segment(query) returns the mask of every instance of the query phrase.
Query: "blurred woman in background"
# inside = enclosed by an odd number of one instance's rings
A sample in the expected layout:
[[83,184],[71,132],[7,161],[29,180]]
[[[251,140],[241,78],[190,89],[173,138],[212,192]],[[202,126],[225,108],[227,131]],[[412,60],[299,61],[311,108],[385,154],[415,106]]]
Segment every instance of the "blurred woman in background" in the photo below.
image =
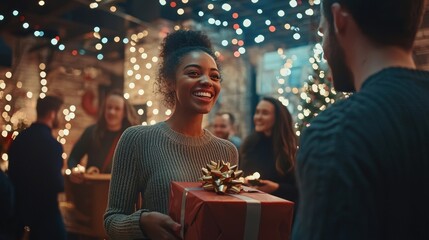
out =
[[295,202],[298,200],[298,193],[294,173],[296,150],[297,152],[297,139],[293,129],[293,124],[291,115],[285,106],[279,101],[271,97],[263,97],[257,105],[253,120],[254,119],[255,131],[245,139],[240,149],[240,164],[245,176],[251,175],[257,171],[261,178],[254,187],[264,192]]
[[[81,163],[83,157],[87,154],[86,170],[91,172],[100,173],[110,173],[111,169],[113,154],[117,143],[121,135],[125,129],[133,125],[139,125],[138,116],[132,105],[123,97],[123,93],[118,90],[113,90],[106,95],[106,96],[101,108],[101,111],[98,119],[96,123],[86,128],[82,135],[73,147],[68,160],[68,167],[72,169]],[[72,171],[72,180],[78,179],[82,174],[78,171]]]

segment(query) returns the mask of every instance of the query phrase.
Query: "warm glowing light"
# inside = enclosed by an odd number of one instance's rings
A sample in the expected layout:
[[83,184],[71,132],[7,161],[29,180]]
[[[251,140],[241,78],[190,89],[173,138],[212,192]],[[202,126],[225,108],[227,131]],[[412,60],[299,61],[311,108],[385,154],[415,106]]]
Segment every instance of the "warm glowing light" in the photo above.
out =
[[94,9],[98,7],[98,3],[94,2],[93,2],[89,4],[89,7],[92,9]]

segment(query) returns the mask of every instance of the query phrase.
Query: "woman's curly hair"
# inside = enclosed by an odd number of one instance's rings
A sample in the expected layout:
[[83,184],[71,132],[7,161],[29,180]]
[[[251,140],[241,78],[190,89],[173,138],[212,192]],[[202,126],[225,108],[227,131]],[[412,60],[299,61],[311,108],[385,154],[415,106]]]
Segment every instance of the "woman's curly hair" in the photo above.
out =
[[175,74],[178,66],[181,62],[181,59],[189,53],[193,51],[203,51],[212,56],[219,69],[219,64],[216,56],[213,51],[211,42],[206,34],[200,31],[186,30],[178,30],[178,31],[168,34],[161,43],[161,50],[160,55],[161,61],[159,67],[155,85],[155,93],[161,93],[163,96],[163,101],[166,106],[171,108],[175,106],[175,92],[169,87],[176,81]]

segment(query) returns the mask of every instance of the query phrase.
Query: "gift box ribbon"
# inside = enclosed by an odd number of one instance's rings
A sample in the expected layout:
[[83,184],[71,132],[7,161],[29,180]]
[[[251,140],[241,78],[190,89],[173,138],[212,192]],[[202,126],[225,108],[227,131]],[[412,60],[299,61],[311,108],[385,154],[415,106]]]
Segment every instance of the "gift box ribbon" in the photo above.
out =
[[[227,195],[238,198],[246,202],[247,206],[246,207],[246,213],[244,233],[243,239],[248,240],[257,240],[259,233],[260,218],[261,212],[261,206],[260,201],[243,195],[235,194],[225,194]],[[186,201],[187,195],[189,191],[204,190],[203,188],[199,187],[195,187],[191,188],[185,188],[182,195],[181,213],[180,218],[182,228],[180,234],[182,239],[184,239],[185,214]]]
[[258,238],[259,228],[260,222],[261,206],[260,201],[253,199],[249,197],[237,194],[229,194],[227,195],[232,196],[240,199],[245,201],[247,203],[245,224],[244,235],[243,239],[248,240],[257,240]]
[[182,227],[181,228],[180,235],[183,240],[184,238],[185,215],[186,199],[186,198],[189,191],[201,190],[205,190],[203,188],[199,187],[195,187],[191,188],[185,188],[183,193],[182,196],[181,212],[180,219],[180,223]]

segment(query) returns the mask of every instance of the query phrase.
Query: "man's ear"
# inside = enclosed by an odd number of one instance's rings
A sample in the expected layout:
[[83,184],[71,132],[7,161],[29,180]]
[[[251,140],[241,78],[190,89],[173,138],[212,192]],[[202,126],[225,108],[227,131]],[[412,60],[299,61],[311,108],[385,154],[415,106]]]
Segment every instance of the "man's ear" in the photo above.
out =
[[341,35],[346,29],[349,23],[350,18],[350,14],[338,3],[334,3],[333,5],[332,3],[331,9],[333,16],[333,21],[335,32],[337,35]]
[[55,119],[57,115],[58,112],[54,110],[51,110],[49,113],[49,118],[51,119]]

